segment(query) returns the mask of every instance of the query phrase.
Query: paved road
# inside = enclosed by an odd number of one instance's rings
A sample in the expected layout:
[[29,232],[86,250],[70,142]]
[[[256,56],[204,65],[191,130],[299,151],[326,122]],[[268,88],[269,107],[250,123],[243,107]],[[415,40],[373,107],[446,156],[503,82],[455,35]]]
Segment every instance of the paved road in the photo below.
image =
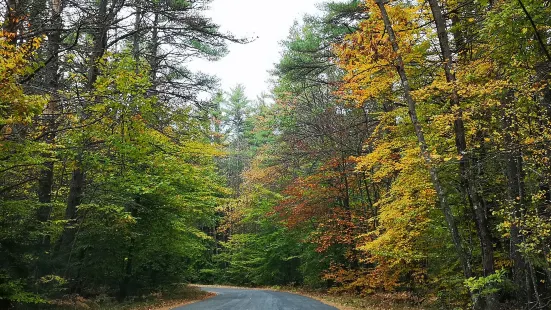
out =
[[266,310],[336,310],[337,308],[332,307],[310,298],[298,295],[288,293],[265,290],[231,289],[225,288],[219,288],[201,287],[203,290],[216,293],[218,295],[204,301],[185,306],[179,307],[172,310]]

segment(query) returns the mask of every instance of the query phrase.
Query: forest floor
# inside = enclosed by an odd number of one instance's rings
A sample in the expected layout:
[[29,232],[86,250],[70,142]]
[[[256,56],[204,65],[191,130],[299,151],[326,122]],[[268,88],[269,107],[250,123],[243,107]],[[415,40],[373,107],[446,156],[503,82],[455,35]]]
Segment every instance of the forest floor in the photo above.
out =
[[358,309],[367,310],[424,310],[431,309],[430,307],[418,306],[412,305],[411,300],[402,299],[401,296],[394,294],[376,294],[366,297],[349,294],[337,294],[303,291],[298,291],[297,293],[316,299],[333,306],[341,310],[360,310]]
[[[249,289],[270,290],[293,293],[309,297],[341,310],[420,310],[429,309],[429,307],[419,306],[412,305],[412,300],[404,294],[375,294],[365,297],[349,294],[338,294],[309,290],[300,288],[272,286],[273,287],[246,288]],[[238,286],[216,285],[201,285],[202,287],[223,288],[244,288]]]
[[193,303],[215,296],[215,294],[203,291],[197,287],[193,286],[180,286],[168,292],[160,292],[131,298],[121,304],[112,298],[106,298],[86,299],[78,296],[55,301],[51,306],[55,309],[63,310],[67,309],[76,310],[94,310],[98,309],[105,310],[169,310],[179,306],[187,305]]

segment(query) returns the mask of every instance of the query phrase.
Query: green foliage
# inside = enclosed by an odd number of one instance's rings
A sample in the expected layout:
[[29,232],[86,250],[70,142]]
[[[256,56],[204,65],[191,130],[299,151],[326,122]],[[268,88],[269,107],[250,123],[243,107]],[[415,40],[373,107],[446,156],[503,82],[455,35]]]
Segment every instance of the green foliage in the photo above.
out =
[[216,258],[227,265],[222,272],[224,282],[247,286],[283,285],[296,284],[300,284],[302,280],[301,274],[299,270],[300,264],[300,249],[297,245],[284,229],[280,229],[271,233],[261,231],[254,234],[239,234],[232,236],[231,240],[224,244],[223,253]]
[[506,270],[502,269],[488,276],[484,277],[479,277],[477,278],[473,277],[465,280],[465,284],[471,293],[478,297],[482,297],[487,296],[494,294],[498,292],[503,288],[503,284],[506,280]]
[[36,304],[45,303],[45,300],[38,295],[27,291],[25,286],[21,280],[7,278],[0,275],[2,281],[0,284],[0,296],[4,299],[13,301],[21,303],[27,303]]
[[[81,158],[89,170],[93,168],[96,185],[91,203],[80,205],[78,211],[83,217],[78,226],[79,236],[72,251],[82,252],[84,256],[79,263],[70,268],[76,271],[83,266],[90,266],[80,272],[80,277],[85,280],[90,290],[108,282],[115,289],[123,278],[131,277],[126,285],[134,292],[150,287],[155,287],[188,280],[194,276],[193,263],[200,259],[205,249],[205,243],[210,239],[200,228],[210,226],[217,200],[223,190],[217,183],[212,160],[215,149],[199,140],[181,138],[175,141],[171,136],[173,130],[168,126],[159,131],[151,125],[161,112],[156,109],[156,98],[145,96],[149,85],[147,72],[135,72],[136,62],[125,54],[110,56],[104,66],[103,73],[97,80],[95,98],[103,98],[88,108],[90,112],[104,117],[102,122],[89,126],[86,131],[78,133],[86,139],[101,141],[101,147]],[[178,126],[180,122],[194,122],[189,119],[181,119],[171,125]]]
[[[32,184],[9,191],[12,196],[3,196],[0,217],[0,249],[3,258],[0,298],[10,302],[23,304],[45,302],[51,297],[78,289],[81,293],[92,295],[98,294],[119,295],[123,289],[126,295],[169,286],[173,283],[190,281],[196,276],[195,263],[201,259],[211,238],[202,229],[213,225],[214,211],[225,191],[215,171],[213,156],[220,153],[201,137],[201,129],[186,109],[178,112],[159,110],[158,98],[147,94],[150,84],[147,63],[139,63],[127,53],[113,53],[105,55],[100,63],[101,71],[91,92],[65,95],[79,96],[89,101],[83,112],[70,115],[65,121],[75,126],[84,125],[82,130],[70,131],[58,136],[55,156],[63,161],[62,171],[80,164],[87,172],[83,203],[78,206],[76,219],[64,219],[63,195],[51,203],[50,220],[41,224],[35,216],[43,206],[31,200],[34,189]],[[34,165],[38,168],[45,162],[34,154],[42,155],[43,145],[26,142],[14,142],[14,147],[9,150],[31,155],[20,156],[6,163],[6,167]],[[58,240],[67,230],[74,231],[75,237],[69,248],[61,247]],[[15,170],[10,174],[17,179],[23,178],[29,171]],[[67,193],[68,189],[66,183],[57,185],[57,193]],[[187,136],[178,135],[175,129],[184,125],[187,129]],[[160,117],[170,122],[161,126]],[[80,83],[79,77],[73,76],[73,83]],[[51,246],[44,245],[46,239]]]

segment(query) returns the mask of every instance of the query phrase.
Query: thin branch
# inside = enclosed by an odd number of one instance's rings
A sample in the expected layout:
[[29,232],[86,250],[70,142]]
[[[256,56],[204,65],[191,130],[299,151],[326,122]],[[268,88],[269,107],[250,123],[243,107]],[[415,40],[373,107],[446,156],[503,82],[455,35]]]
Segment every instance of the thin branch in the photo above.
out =
[[542,51],[547,58],[547,59],[551,64],[551,55],[548,50],[545,44],[538,31],[535,23],[533,19],[529,13],[521,0],[518,0],[518,2],[526,16],[530,22],[535,33],[537,39],[542,50]]

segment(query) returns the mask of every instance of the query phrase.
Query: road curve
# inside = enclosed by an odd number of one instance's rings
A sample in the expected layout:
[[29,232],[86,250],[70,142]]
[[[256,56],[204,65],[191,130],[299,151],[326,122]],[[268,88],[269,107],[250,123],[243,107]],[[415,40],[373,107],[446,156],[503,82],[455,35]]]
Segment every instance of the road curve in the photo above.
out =
[[329,306],[311,298],[289,293],[266,290],[235,289],[233,288],[221,288],[201,287],[203,290],[217,294],[216,296],[200,302],[185,306],[175,308],[172,310],[266,310],[336,310],[337,308]]

